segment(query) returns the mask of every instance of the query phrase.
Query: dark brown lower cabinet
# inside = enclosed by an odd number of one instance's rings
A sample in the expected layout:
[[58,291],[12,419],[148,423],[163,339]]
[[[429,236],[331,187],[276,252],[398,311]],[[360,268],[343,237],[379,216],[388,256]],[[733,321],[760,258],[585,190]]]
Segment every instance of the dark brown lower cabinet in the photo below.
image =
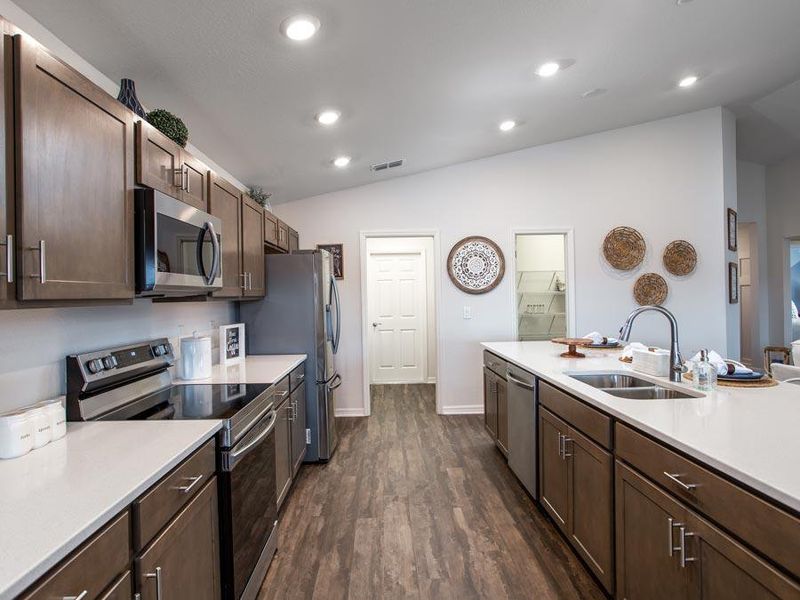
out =
[[130,571],[126,571],[100,596],[99,600],[130,600],[132,596],[132,576]]
[[690,600],[733,599],[740,598],[755,599],[800,598],[800,587],[749,550],[622,463],[617,460],[616,467],[617,597],[633,600],[686,598]]
[[562,457],[562,436],[566,435],[568,428],[566,423],[545,409],[539,408],[539,484],[540,502],[546,511],[564,533],[568,535],[570,530],[569,515],[569,495],[568,464]]
[[306,453],[306,398],[305,400],[306,388],[305,383],[302,383],[291,392],[290,401],[292,405],[291,437],[292,455],[292,476],[296,475],[300,468]]
[[484,384],[484,419],[485,427],[492,437],[492,439],[496,439],[497,435],[497,399],[496,384],[495,380],[497,376],[485,366],[483,370]]
[[219,549],[216,477],[212,479],[176,516],[135,560],[137,591],[143,600],[166,600],[184,598],[196,600],[217,600],[221,593],[219,574]]
[[276,481],[277,503],[280,508],[290,488],[292,480],[291,434],[291,421],[292,405],[288,393],[281,404],[276,408],[277,416],[277,421],[275,429],[276,461]]

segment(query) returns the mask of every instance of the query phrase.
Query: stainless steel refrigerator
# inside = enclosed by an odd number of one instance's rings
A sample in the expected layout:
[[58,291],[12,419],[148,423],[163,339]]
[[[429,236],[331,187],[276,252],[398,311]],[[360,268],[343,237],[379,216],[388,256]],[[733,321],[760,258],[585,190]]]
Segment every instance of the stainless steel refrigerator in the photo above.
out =
[[341,385],[341,378],[336,368],[335,358],[339,345],[341,328],[339,296],[333,272],[332,256],[325,250],[305,250],[287,254],[269,254],[266,259],[267,293],[263,300],[240,303],[240,319],[244,322],[247,354],[294,354],[303,353],[308,356],[305,366],[306,381],[317,385],[306,385],[307,427],[310,431],[310,441],[307,446],[306,462],[326,461],[330,459],[338,442],[336,419],[334,413],[336,389]]

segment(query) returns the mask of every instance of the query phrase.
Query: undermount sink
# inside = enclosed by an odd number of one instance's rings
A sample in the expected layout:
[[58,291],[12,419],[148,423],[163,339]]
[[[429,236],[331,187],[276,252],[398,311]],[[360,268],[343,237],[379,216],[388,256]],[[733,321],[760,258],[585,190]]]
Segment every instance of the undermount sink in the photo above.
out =
[[664,387],[650,381],[627,374],[621,373],[567,373],[570,377],[611,395],[622,398],[644,400],[679,399],[702,397],[702,395],[694,395],[678,390]]

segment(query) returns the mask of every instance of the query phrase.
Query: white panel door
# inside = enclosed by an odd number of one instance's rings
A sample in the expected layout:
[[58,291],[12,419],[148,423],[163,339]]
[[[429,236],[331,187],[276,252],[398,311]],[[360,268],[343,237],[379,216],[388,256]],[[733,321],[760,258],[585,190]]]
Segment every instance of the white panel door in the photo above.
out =
[[426,281],[424,252],[408,253],[369,253],[368,258],[368,312],[369,322],[371,383],[417,383],[425,381],[427,336],[426,331]]

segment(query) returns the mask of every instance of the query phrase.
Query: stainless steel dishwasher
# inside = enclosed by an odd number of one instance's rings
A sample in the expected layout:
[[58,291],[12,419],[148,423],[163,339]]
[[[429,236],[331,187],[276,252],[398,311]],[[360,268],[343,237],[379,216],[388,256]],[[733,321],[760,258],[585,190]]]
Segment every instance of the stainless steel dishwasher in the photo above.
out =
[[537,498],[537,462],[536,458],[537,436],[537,406],[535,377],[526,371],[510,364],[507,367],[507,375],[508,389],[507,395],[508,409],[508,465],[533,498]]

